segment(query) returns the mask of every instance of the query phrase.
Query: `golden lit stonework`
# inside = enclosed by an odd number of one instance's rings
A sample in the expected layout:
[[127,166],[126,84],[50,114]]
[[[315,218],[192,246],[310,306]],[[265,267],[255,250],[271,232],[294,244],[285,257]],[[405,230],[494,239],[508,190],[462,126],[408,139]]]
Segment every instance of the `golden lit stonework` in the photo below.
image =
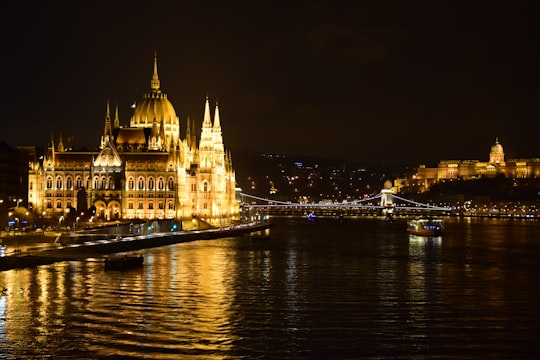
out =
[[505,160],[505,154],[502,146],[497,138],[490,149],[489,157],[489,161],[483,162],[476,160],[441,160],[437,167],[428,168],[424,165],[420,165],[417,170],[416,174],[409,178],[396,179],[395,183],[398,193],[409,192],[422,193],[428,191],[432,185],[442,181],[453,180],[470,180],[484,178],[493,178],[499,176],[509,178],[536,178],[540,177],[540,158],[525,158]]
[[75,151],[63,148],[61,136],[56,146],[53,137],[43,160],[29,165],[29,205],[45,217],[64,218],[76,211],[77,221],[108,221],[118,219],[183,219],[185,229],[195,222],[222,226],[239,218],[239,204],[237,200],[235,175],[230,154],[224,147],[217,104],[212,121],[208,97],[206,99],[200,140],[197,145],[193,121],[187,120],[185,138],[180,138],[180,121],[172,104],[161,90],[157,69],[157,58],[155,58],[150,90],[136,106],[129,127],[121,127],[117,107],[112,120],[108,102],[106,110],[105,124],[98,151]]

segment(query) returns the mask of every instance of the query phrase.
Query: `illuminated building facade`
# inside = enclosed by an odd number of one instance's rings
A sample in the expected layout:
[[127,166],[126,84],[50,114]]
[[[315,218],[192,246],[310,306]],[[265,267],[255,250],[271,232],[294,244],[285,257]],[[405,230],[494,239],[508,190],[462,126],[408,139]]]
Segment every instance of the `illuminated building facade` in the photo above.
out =
[[477,160],[441,160],[436,168],[429,168],[424,165],[419,166],[415,175],[411,178],[395,179],[395,185],[399,193],[422,193],[428,190],[432,185],[442,181],[451,180],[471,180],[486,177],[490,178],[498,176],[503,176],[507,178],[540,178],[540,158],[530,158],[505,160],[505,156],[503,147],[496,138],[495,144],[491,146],[488,162],[481,162]]
[[157,69],[157,58],[155,57],[150,90],[136,106],[128,127],[121,127],[117,107],[112,119],[109,104],[107,104],[104,128],[99,147],[97,151],[74,151],[64,144],[61,135],[56,145],[52,138],[43,160],[29,162],[28,203],[35,211],[48,217],[60,218],[74,209],[81,215],[88,209],[95,208],[94,220],[135,219],[174,219],[190,220],[196,217],[212,224],[226,224],[239,216],[239,205],[236,195],[236,182],[230,153],[224,147],[218,105],[216,104],[212,122],[208,97],[206,100],[200,140],[197,145],[193,121],[187,120],[185,138],[180,138],[180,122],[173,106],[161,90]]

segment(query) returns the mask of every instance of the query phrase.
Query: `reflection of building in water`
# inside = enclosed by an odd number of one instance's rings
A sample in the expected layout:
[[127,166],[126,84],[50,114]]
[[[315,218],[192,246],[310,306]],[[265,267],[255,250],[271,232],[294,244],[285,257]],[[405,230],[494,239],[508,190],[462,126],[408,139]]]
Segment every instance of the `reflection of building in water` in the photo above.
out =
[[200,139],[197,145],[193,120],[187,119],[185,139],[180,138],[180,122],[173,106],[161,89],[157,69],[157,58],[155,58],[150,90],[135,107],[128,127],[121,126],[117,106],[112,119],[108,102],[99,149],[95,151],[73,151],[69,143],[64,143],[61,135],[56,144],[52,138],[48,150],[41,161],[31,161],[29,169],[28,200],[29,206],[44,216],[61,218],[69,209],[76,209],[78,215],[95,206],[95,220],[128,219],[163,219],[167,218],[188,219],[197,216],[210,223],[221,224],[238,217],[239,207],[235,194],[235,176],[230,153],[224,149],[218,106],[216,105],[212,122],[208,97],[206,101]]
[[481,162],[477,160],[443,160],[439,162],[438,167],[432,168],[428,168],[421,164],[412,178],[395,179],[395,185],[399,193],[408,192],[420,193],[427,191],[432,185],[441,181],[458,179],[465,180],[478,179],[484,177],[490,177],[503,176],[509,178],[531,178],[540,177],[540,158],[512,159],[506,161],[503,147],[496,138],[495,144],[491,148],[488,162]]

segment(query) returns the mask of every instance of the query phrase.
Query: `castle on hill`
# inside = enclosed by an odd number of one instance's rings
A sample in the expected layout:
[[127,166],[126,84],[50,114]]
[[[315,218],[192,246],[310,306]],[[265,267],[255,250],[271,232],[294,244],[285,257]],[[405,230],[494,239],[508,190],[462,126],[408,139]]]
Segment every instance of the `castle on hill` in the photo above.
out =
[[503,147],[497,138],[491,147],[488,162],[483,162],[476,160],[441,160],[437,167],[429,168],[424,165],[419,166],[416,173],[410,178],[395,179],[395,188],[398,193],[422,193],[428,191],[431,186],[442,181],[463,180],[470,180],[482,178],[493,178],[498,176],[502,176],[508,178],[540,178],[540,158],[525,158],[505,160],[505,155]]

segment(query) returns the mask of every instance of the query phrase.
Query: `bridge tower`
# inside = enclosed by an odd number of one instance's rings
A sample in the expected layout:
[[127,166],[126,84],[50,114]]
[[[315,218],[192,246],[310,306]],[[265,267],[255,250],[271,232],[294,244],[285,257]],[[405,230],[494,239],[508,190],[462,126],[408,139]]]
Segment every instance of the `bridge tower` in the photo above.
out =
[[386,220],[393,220],[393,211],[394,207],[393,198],[393,192],[392,188],[393,186],[392,181],[388,180],[384,183],[384,187],[381,191],[381,199],[380,204],[382,208],[382,213],[386,216]]

